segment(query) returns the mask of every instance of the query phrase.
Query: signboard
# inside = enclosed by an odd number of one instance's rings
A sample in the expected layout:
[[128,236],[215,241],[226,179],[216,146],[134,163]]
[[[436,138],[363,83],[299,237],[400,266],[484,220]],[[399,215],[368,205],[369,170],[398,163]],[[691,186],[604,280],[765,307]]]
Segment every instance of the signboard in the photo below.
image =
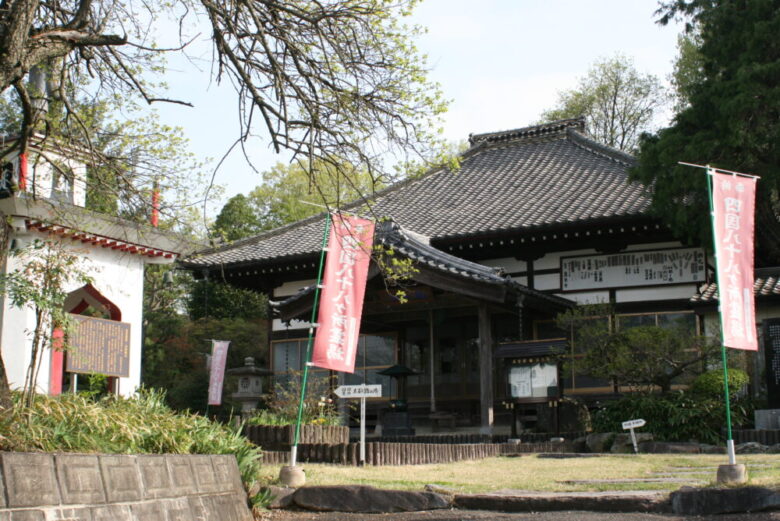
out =
[[340,398],[382,398],[382,388],[381,384],[374,384],[372,385],[343,385],[336,388],[333,392]]
[[96,373],[114,377],[129,377],[130,331],[131,325],[127,323],[79,315],[71,315],[77,324],[74,332],[70,337],[66,360],[66,371],[73,373]]
[[754,279],[754,226],[756,178],[726,174],[710,171],[712,182],[713,223],[718,276],[717,277],[723,341],[723,345],[733,348],[757,351],[758,347],[755,319],[755,299],[753,291]]
[[372,248],[374,229],[374,221],[343,215],[333,215],[329,239],[323,284],[323,288],[318,315],[318,324],[311,361],[312,365],[317,367],[350,373],[354,371],[355,360],[368,270]]
[[209,375],[208,405],[220,405],[221,401],[225,371],[226,359],[230,341],[226,341],[212,340],[212,351]]
[[569,257],[561,257],[561,291],[575,291],[624,287],[651,286],[671,284],[705,282],[705,255],[702,248],[682,248],[680,249],[627,252],[616,254]]
[[780,409],[780,319],[764,319],[764,333],[763,337],[765,357],[765,368],[768,404],[768,409]]
[[627,430],[641,427],[645,425],[646,421],[642,419],[634,419],[636,420],[631,420],[624,422],[622,422],[622,428],[623,430]]
[[510,368],[508,377],[510,389],[510,394],[512,398],[533,398],[546,399],[551,396],[551,390],[554,390],[553,395],[557,395],[558,379],[558,371],[557,364],[551,363],[535,363],[531,364],[519,365]]

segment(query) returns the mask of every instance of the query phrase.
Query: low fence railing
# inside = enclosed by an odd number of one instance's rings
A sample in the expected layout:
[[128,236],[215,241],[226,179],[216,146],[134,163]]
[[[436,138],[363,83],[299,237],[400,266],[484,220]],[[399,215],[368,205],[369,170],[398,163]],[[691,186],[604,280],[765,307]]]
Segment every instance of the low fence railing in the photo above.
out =
[[[542,452],[571,452],[573,447],[568,443],[543,442],[539,443],[506,443],[502,444],[490,443],[455,444],[367,442],[366,447],[366,465],[414,465],[448,463],[467,460],[474,460],[503,455]],[[355,466],[359,464],[359,443],[346,443],[344,444],[301,444],[298,448],[297,459],[301,462],[338,464]],[[263,451],[263,462],[267,464],[285,464],[289,458],[289,452],[271,451]]]
[[732,432],[734,441],[737,444],[749,442],[757,442],[766,445],[771,445],[780,444],[780,430],[775,429],[771,430],[739,429]]

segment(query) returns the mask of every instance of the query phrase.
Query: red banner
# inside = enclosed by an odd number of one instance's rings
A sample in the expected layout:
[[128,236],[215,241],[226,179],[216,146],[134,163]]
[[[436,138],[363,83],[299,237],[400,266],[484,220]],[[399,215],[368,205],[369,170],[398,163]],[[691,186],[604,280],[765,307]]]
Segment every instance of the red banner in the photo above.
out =
[[718,271],[717,276],[721,318],[724,345],[735,349],[758,350],[755,320],[755,300],[753,291],[754,279],[754,227],[756,178],[719,173],[711,170],[713,186],[713,199],[714,211],[713,220]]
[[367,276],[373,241],[374,223],[369,220],[345,216],[333,215],[329,238],[322,293],[318,316],[318,326],[312,356],[312,365],[322,368],[352,373],[354,369]]
[[212,352],[210,366],[210,375],[208,395],[208,405],[220,405],[221,401],[225,371],[226,359],[230,341],[222,341],[212,340]]

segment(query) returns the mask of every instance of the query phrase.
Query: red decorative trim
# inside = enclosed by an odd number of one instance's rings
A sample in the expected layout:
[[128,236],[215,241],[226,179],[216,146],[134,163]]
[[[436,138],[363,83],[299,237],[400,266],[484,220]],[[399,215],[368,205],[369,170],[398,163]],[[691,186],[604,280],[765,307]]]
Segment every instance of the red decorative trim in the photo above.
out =
[[49,391],[50,395],[55,396],[60,395],[62,392],[64,373],[64,358],[65,354],[63,350],[64,331],[60,327],[55,327],[52,333],[52,347],[50,361],[50,376]]
[[19,154],[19,167],[18,186],[21,191],[25,191],[27,187],[28,162],[26,154]]
[[117,306],[106,297],[101,294],[91,283],[89,283],[79,289],[82,289],[101,304],[108,312],[111,320],[121,321],[122,317],[121,311],[118,306]]

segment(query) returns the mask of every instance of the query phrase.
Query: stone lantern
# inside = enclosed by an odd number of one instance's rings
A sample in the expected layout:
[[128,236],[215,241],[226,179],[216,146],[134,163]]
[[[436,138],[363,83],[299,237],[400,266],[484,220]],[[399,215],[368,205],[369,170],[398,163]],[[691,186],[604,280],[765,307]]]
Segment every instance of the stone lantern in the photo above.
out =
[[228,369],[226,374],[238,377],[238,390],[230,396],[241,404],[241,414],[245,416],[249,415],[252,411],[256,410],[258,403],[262,397],[262,376],[272,375],[271,371],[256,366],[254,357],[246,357],[244,367]]

